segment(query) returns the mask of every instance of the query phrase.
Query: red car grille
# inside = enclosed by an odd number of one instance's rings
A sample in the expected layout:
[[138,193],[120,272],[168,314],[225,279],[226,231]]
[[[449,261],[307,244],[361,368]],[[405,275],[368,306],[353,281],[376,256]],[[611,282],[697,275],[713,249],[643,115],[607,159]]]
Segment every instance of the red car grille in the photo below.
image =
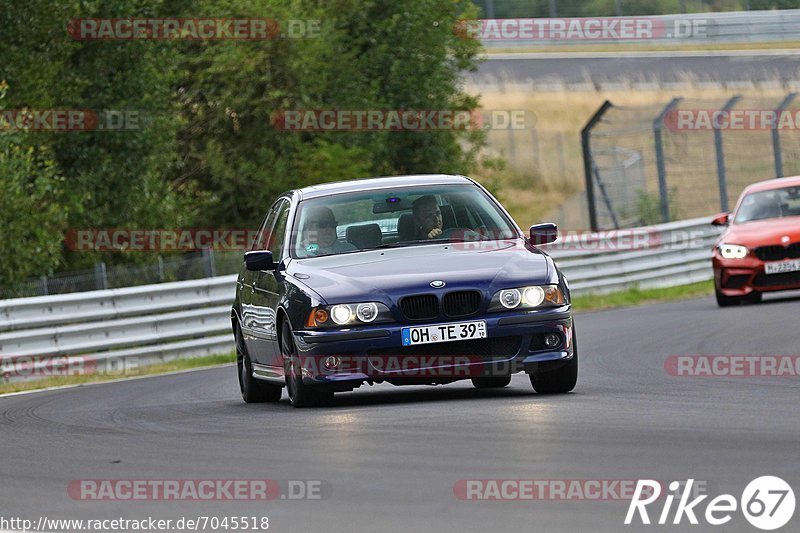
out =
[[774,274],[770,275],[762,274],[757,275],[754,279],[753,284],[758,287],[792,286],[800,286],[800,272],[790,272],[788,273]]
[[800,242],[794,243],[786,247],[777,245],[765,246],[759,247],[754,250],[756,257],[763,261],[778,261],[789,258],[791,259],[800,258]]

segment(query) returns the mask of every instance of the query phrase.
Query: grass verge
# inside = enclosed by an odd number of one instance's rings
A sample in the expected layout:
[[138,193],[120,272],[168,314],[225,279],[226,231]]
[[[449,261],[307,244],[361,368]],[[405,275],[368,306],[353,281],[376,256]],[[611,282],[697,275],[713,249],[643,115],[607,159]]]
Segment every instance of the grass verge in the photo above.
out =
[[713,280],[701,282],[682,286],[660,289],[641,289],[635,288],[623,291],[601,295],[594,295],[576,296],[572,301],[574,311],[592,311],[649,304],[663,302],[674,301],[712,295],[714,290]]
[[215,355],[175,360],[170,362],[154,364],[131,369],[127,368],[123,371],[118,372],[63,376],[54,376],[41,379],[12,382],[0,383],[0,394],[10,393],[54,387],[102,382],[118,379],[154,375],[189,369],[226,364],[235,362],[235,354],[232,352],[228,354]]

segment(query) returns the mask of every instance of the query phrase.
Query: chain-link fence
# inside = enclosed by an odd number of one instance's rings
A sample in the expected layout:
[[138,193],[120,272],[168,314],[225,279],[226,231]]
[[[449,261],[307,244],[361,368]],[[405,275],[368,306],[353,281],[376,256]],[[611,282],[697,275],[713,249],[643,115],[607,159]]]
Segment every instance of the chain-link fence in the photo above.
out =
[[243,257],[242,252],[217,252],[209,249],[182,255],[178,258],[164,258],[159,255],[153,263],[144,265],[121,265],[111,266],[99,262],[91,269],[57,274],[23,282],[10,287],[0,288],[0,299],[4,299],[59,294],[126,287],[166,282],[196,279],[237,273],[242,265]]
[[708,215],[732,209],[742,190],[751,183],[780,176],[800,174],[800,101],[794,93],[776,100],[759,97],[735,97],[725,100],[675,99],[665,106],[618,107],[608,102],[596,113],[583,132],[586,186],[590,221],[593,229],[630,227]]

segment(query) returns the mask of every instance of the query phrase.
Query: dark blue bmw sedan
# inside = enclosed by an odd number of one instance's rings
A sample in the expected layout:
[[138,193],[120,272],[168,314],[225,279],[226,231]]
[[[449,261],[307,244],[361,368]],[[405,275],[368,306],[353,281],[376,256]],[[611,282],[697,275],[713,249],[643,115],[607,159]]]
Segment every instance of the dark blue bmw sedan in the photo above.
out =
[[548,255],[536,246],[557,239],[555,224],[539,224],[524,234],[497,200],[479,184],[464,176],[426,175],[357,180],[309,187],[284,193],[276,200],[265,217],[252,250],[246,253],[231,316],[235,336],[240,389],[245,402],[277,402],[285,385],[293,407],[328,403],[336,392],[350,391],[365,384],[445,384],[469,378],[476,388],[507,387],[513,373],[526,372],[538,393],[567,393],[576,386],[578,355],[567,281]]

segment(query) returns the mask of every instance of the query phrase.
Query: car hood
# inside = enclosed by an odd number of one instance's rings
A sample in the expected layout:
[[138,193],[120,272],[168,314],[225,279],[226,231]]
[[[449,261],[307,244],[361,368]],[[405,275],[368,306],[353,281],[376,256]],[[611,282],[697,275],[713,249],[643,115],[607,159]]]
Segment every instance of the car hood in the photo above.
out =
[[[363,301],[367,297],[390,303],[407,294],[428,293],[440,290],[446,291],[471,288],[489,292],[511,287],[538,284],[558,283],[558,276],[549,257],[537,249],[527,246],[521,241],[495,241],[465,244],[453,243],[386,249],[291,261],[287,267],[287,274],[294,277],[315,291],[329,304]],[[430,284],[436,280],[444,281],[446,285],[441,289],[433,289]]]
[[[749,247],[755,247],[769,245],[784,245],[790,243],[800,242],[800,217],[787,217],[749,222],[742,224],[731,225],[722,235],[719,241],[731,244],[737,244]],[[784,242],[784,236],[789,238],[788,243]]]

